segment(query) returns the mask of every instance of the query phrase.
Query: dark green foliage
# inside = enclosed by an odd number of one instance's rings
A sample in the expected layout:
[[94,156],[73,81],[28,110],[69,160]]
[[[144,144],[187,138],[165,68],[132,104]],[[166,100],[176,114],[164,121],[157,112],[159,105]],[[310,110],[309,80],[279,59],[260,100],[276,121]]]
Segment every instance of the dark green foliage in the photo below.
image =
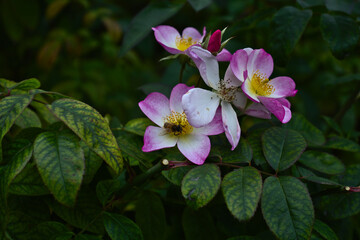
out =
[[299,162],[303,164],[308,167],[323,173],[330,174],[340,174],[340,173],[344,172],[345,168],[342,162],[334,156],[324,152],[310,151],[305,151],[301,156],[299,160]]
[[106,230],[111,238],[111,239],[116,240],[142,240],[143,238],[140,228],[132,221],[124,216],[118,214],[114,214],[105,212],[104,215],[104,225]]

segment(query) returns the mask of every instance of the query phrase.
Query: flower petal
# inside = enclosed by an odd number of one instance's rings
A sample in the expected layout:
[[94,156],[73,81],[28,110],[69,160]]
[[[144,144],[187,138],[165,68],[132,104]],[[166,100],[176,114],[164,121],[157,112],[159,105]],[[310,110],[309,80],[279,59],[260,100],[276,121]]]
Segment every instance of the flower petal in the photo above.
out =
[[190,37],[194,40],[198,42],[199,41],[201,40],[202,36],[197,29],[196,29],[192,27],[188,27],[184,29],[182,33],[182,38],[186,38]]
[[243,110],[245,108],[247,101],[247,96],[240,90],[235,93],[235,98],[232,103],[239,109]]
[[232,147],[231,150],[234,150],[238,144],[240,137],[241,131],[240,127],[236,113],[232,107],[230,103],[222,101],[221,104],[222,116],[223,124],[226,136],[230,143]]
[[197,127],[201,127],[206,125],[210,123],[213,119],[215,115],[217,109],[219,105],[220,100],[216,93],[206,90],[198,88],[190,89],[186,94],[183,95],[182,101],[182,105],[189,122],[191,126]]
[[222,62],[229,62],[231,60],[232,56],[232,54],[226,49],[224,49],[220,51],[216,56],[217,61]]
[[278,103],[279,102],[284,106],[290,109],[291,105],[291,104],[288,100],[284,98],[277,99]]
[[168,148],[173,147],[175,146],[178,139],[178,137],[168,133],[165,129],[153,126],[148,126],[146,129],[144,136],[144,146],[142,147],[142,151],[144,152],[148,152],[164,148]]
[[233,87],[237,87],[241,86],[242,82],[235,76],[229,64],[229,65],[225,73],[224,79],[224,83],[227,88]]
[[193,46],[189,48],[187,52],[188,54],[194,62],[199,70],[201,76],[206,84],[216,90],[218,90],[219,86],[220,79],[219,76],[219,66],[215,56],[212,55],[209,51],[204,49],[199,46]]
[[244,113],[247,115],[259,118],[266,119],[271,119],[271,113],[263,104],[254,102],[246,109]]
[[260,100],[263,105],[272,113],[283,123],[287,123],[291,118],[292,117],[291,110],[286,106],[282,105],[282,101],[277,100],[279,99],[275,99],[264,97],[259,97]]
[[163,127],[165,117],[171,114],[168,98],[162,94],[157,92],[152,92],[154,93],[149,94],[145,99],[138,104],[143,113],[151,120],[158,125],[158,126]]
[[181,113],[183,112],[182,103],[182,96],[191,89],[195,87],[188,87],[187,85],[183,84],[177,84],[173,89],[170,96],[170,110],[176,112]]
[[194,128],[194,133],[200,133],[206,135],[217,135],[224,132],[223,124],[222,119],[221,113],[221,109],[220,106],[217,110],[215,115],[212,121],[208,124],[202,127],[198,128]]
[[242,82],[246,81],[245,80],[244,72],[245,73],[247,69],[247,67],[248,55],[246,51],[241,49],[242,50],[239,50],[234,53],[232,58],[230,62],[231,69],[236,77]]
[[252,48],[245,48],[243,49],[247,54],[249,56],[253,50]]
[[295,82],[289,77],[277,77],[269,81],[269,84],[273,86],[275,91],[270,95],[266,97],[275,98],[281,98],[293,95],[295,90]]
[[241,88],[248,98],[254,102],[260,102],[259,98],[258,100],[258,95],[255,93],[254,92],[252,89],[251,83],[249,78],[247,78],[241,86]]
[[180,136],[177,145],[181,153],[190,161],[194,163],[199,165],[203,164],[207,157],[208,157],[211,147],[210,140],[208,136],[200,134],[187,134],[189,135]]
[[169,53],[174,54],[182,53],[182,51],[178,50],[176,44],[176,39],[181,37],[178,31],[174,28],[170,26],[165,25],[161,25],[151,29],[155,32],[154,33],[156,39]]
[[262,49],[256,49],[258,50],[253,50],[250,54],[248,58],[247,67],[248,78],[252,79],[253,74],[258,71],[261,74],[268,79],[271,74],[273,70],[273,60],[270,54],[269,54]]

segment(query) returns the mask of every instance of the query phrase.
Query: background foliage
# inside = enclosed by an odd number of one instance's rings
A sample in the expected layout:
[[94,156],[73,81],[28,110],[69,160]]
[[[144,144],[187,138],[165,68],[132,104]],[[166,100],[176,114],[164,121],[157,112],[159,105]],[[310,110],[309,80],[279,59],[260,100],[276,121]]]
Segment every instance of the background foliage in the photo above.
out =
[[[356,102],[360,87],[360,46],[359,42],[360,2],[351,0],[275,0],[267,1],[245,0],[212,1],[208,0],[145,1],[77,0],[1,0],[0,5],[1,22],[0,27],[0,138],[2,142],[0,176],[0,207],[1,239],[266,239],[360,239],[360,193],[356,187],[360,185],[360,148],[359,144],[360,104]],[[158,91],[168,95],[179,79],[180,65],[176,60],[158,62],[168,54],[154,39],[150,28],[160,24],[172,25],[180,31],[187,26],[214,31],[228,26],[225,38],[235,36],[226,47],[232,52],[244,47],[263,48],[274,56],[275,66],[274,75],[292,76],[300,90],[295,98],[291,98],[293,118],[288,124],[281,126],[277,120],[264,121],[241,116],[242,140],[233,153],[223,137],[212,137],[212,153],[204,166],[183,166],[162,172],[161,159],[183,160],[182,154],[173,149],[149,153],[141,152],[143,129],[152,123],[145,119],[137,105],[149,92]],[[197,70],[188,66],[185,70],[183,81],[194,86],[199,76]]]

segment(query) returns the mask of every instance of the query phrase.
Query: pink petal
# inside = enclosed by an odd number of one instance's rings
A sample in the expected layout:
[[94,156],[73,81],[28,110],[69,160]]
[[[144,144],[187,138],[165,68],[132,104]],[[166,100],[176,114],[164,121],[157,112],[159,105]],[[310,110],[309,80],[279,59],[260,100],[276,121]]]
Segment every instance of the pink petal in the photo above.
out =
[[277,99],[278,102],[281,102],[279,103],[286,107],[290,109],[291,105],[291,104],[288,100],[284,98]]
[[221,32],[220,30],[216,30],[210,37],[207,49],[209,51],[212,53],[215,53],[219,51],[221,44]]
[[194,40],[198,42],[199,41],[201,40],[202,36],[197,29],[196,29],[192,27],[188,27],[184,29],[182,33],[182,38],[186,38],[190,37]]
[[230,143],[232,147],[231,150],[234,150],[238,144],[240,137],[241,131],[237,116],[230,103],[222,101],[221,103],[222,115],[223,124],[225,131],[226,136]]
[[243,110],[245,108],[247,101],[247,96],[241,91],[237,91],[235,94],[235,98],[233,102],[232,102],[234,106],[238,108],[239,109]]
[[241,86],[242,82],[235,76],[229,64],[229,65],[225,73],[224,79],[224,83],[227,88],[233,87],[237,87]]
[[269,81],[269,84],[273,86],[275,91],[270,95],[266,97],[275,98],[281,98],[289,96],[292,96],[295,90],[295,83],[291,78],[287,77],[277,77]]
[[251,83],[248,77],[241,86],[241,88],[248,98],[254,102],[260,102],[259,98],[258,100],[258,95],[252,91],[252,88]]
[[232,56],[232,54],[226,49],[222,49],[216,56],[217,61],[222,62],[229,62],[231,60]]
[[206,135],[217,135],[224,132],[223,124],[222,119],[221,113],[221,109],[220,106],[217,110],[215,115],[212,121],[208,124],[202,127],[198,128],[194,128],[194,133],[200,133]]
[[208,136],[200,134],[190,134],[179,137],[178,143],[177,145],[181,153],[190,161],[194,163],[199,165],[203,164],[207,157],[208,157],[211,147],[210,140]]
[[235,76],[242,82],[244,82],[246,76],[244,75],[247,69],[247,65],[248,57],[247,52],[244,50],[239,50],[234,53],[230,63],[231,68]]
[[173,147],[175,146],[178,139],[178,137],[168,133],[165,129],[153,126],[149,126],[148,128],[147,126],[144,136],[144,146],[142,147],[142,151],[144,152],[148,152],[164,148],[168,148]]
[[247,54],[249,56],[253,50],[252,48],[245,48],[243,49]]
[[197,127],[201,127],[206,125],[210,123],[213,119],[215,115],[217,109],[219,105],[220,100],[216,93],[206,90],[198,88],[195,88],[188,91],[187,93],[183,95],[182,101],[182,105],[189,122],[191,126]]
[[204,49],[199,46],[193,46],[189,48],[188,49],[187,54],[189,55],[196,65],[199,70],[201,76],[206,84],[216,90],[218,90],[219,86],[220,79],[219,76],[219,66],[215,56],[212,55],[209,51]]
[[155,38],[165,49],[165,50],[172,54],[175,54],[182,53],[182,51],[178,50],[176,44],[176,39],[181,37],[178,31],[174,28],[170,26],[165,25],[161,25],[151,29],[154,31]]
[[149,94],[145,99],[138,104],[143,113],[151,120],[158,125],[158,126],[163,127],[165,117],[171,114],[168,98],[162,94],[157,92],[152,92],[154,93]]
[[259,118],[266,119],[271,119],[271,113],[264,105],[260,103],[256,103],[254,102],[246,109],[244,113],[247,115]]
[[290,121],[292,114],[291,115],[291,110],[287,107],[281,104],[282,101],[278,101],[278,99],[274,99],[265,97],[259,97],[260,100],[263,105],[272,113],[283,123],[288,123],[286,122]]
[[173,89],[170,96],[170,110],[176,112],[181,113],[183,112],[182,103],[182,96],[191,89],[195,87],[188,87],[187,85],[183,84],[177,84]]
[[264,76],[264,77],[269,78],[273,70],[273,60],[270,54],[266,53],[263,49],[256,49],[258,50],[253,50],[248,57],[247,68],[248,77],[251,79],[254,73],[258,71],[258,72]]

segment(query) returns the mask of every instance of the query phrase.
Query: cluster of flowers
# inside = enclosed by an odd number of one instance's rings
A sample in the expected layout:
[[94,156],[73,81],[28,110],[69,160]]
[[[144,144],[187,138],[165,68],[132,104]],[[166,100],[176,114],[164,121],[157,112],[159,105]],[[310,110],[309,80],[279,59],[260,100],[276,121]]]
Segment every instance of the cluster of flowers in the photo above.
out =
[[[199,165],[203,164],[209,154],[211,147],[208,135],[216,135],[224,132],[234,151],[239,142],[241,131],[237,116],[233,106],[247,115],[265,119],[271,119],[271,113],[283,123],[287,123],[291,119],[290,102],[284,98],[296,95],[295,84],[291,78],[283,76],[268,80],[273,70],[273,58],[262,49],[254,49],[248,48],[237,50],[233,55],[223,47],[227,41],[221,42],[223,31],[218,30],[206,37],[206,29],[204,28],[202,36],[196,29],[189,27],[184,30],[181,36],[175,28],[161,25],[153,29],[157,41],[171,54],[185,54],[195,63],[205,84],[213,90],[208,90],[200,88],[189,87],[184,84],[177,84],[172,90],[170,99],[158,92],[151,93],[139,105],[144,114],[160,127],[150,126],[145,130],[143,151],[147,152],[165,148],[173,147],[177,144],[179,151],[190,161]],[[220,78],[218,61],[230,62],[224,77]]]

